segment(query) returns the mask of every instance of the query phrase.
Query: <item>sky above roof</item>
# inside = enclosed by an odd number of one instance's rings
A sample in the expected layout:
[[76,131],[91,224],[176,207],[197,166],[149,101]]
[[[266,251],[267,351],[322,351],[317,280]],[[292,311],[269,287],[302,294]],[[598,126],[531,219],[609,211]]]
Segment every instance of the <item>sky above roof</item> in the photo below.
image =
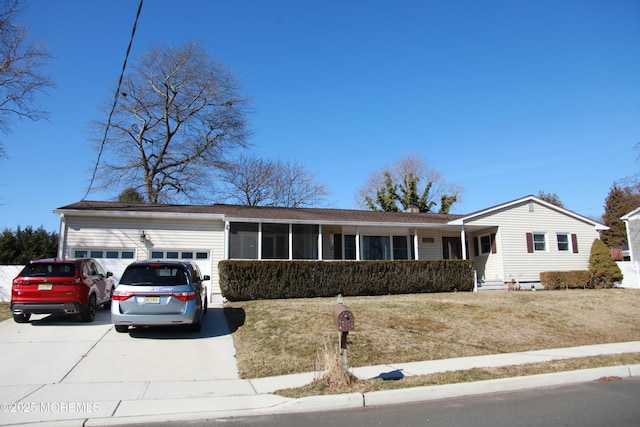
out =
[[[542,191],[557,194],[566,208],[584,216],[599,217],[612,184],[638,172],[640,129],[640,3],[636,0],[436,1],[414,0],[303,1],[217,0],[146,0],[140,15],[129,64],[153,43],[180,45],[199,40],[214,59],[224,63],[241,82],[246,95],[253,99],[251,150],[263,157],[297,162],[311,170],[330,193],[325,207],[356,209],[356,192],[370,172],[412,153],[426,160],[450,182],[461,186],[465,191],[450,213],[469,213]],[[17,121],[12,133],[2,138],[8,157],[0,162],[0,229],[33,226],[57,232],[60,219],[51,210],[82,200],[109,200],[118,195],[87,190],[97,155],[90,145],[90,122],[105,119],[98,107],[112,101],[137,10],[139,0],[30,0],[19,21],[29,29],[31,39],[46,42],[53,58],[45,70],[58,86],[37,101],[52,114],[49,121]]]

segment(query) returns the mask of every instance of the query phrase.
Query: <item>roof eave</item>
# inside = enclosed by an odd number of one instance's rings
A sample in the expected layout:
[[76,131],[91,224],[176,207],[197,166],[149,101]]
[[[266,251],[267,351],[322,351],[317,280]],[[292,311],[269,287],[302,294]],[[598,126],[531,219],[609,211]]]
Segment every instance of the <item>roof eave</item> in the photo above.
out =
[[187,217],[190,219],[215,220],[224,220],[224,214],[206,213],[172,212],[151,212],[129,211],[116,210],[112,211],[96,210],[55,209],[54,208],[53,213],[61,215],[87,216],[92,217],[116,217],[139,218],[150,218],[171,219],[175,219]]

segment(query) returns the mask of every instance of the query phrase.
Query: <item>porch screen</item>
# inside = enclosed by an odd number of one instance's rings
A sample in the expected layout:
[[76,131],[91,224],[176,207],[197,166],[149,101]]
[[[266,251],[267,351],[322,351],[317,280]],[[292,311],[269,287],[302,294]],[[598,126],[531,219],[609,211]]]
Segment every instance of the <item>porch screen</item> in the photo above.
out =
[[363,246],[362,251],[364,260],[387,260],[391,259],[391,245],[389,236],[363,236],[362,240]]
[[289,259],[289,224],[262,224],[262,259]]
[[293,259],[318,259],[318,245],[319,227],[316,225],[292,225],[292,239]]
[[229,241],[230,253],[229,255],[231,259],[258,259],[258,224],[250,223],[231,223],[230,226]]

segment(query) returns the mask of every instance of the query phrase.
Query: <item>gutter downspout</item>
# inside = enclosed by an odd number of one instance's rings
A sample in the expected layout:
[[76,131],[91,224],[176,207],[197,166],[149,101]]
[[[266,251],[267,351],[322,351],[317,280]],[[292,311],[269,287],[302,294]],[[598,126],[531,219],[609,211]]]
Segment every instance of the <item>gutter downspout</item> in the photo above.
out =
[[225,239],[224,246],[225,244],[224,259],[226,260],[230,259],[230,225],[229,221],[225,221],[225,226],[224,241]]
[[60,224],[59,239],[57,255],[58,258],[63,259],[66,246],[67,234],[67,227],[65,215],[62,212],[60,215]]

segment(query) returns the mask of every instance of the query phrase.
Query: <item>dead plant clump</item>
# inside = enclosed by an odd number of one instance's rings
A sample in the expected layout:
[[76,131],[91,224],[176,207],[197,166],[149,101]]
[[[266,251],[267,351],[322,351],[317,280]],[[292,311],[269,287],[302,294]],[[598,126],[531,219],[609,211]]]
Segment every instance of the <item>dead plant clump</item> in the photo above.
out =
[[343,366],[340,353],[340,349],[336,343],[332,343],[328,336],[324,336],[321,341],[316,353],[315,371],[319,377],[315,379],[312,388],[321,389],[330,394],[345,390],[353,390],[355,385],[361,381]]

